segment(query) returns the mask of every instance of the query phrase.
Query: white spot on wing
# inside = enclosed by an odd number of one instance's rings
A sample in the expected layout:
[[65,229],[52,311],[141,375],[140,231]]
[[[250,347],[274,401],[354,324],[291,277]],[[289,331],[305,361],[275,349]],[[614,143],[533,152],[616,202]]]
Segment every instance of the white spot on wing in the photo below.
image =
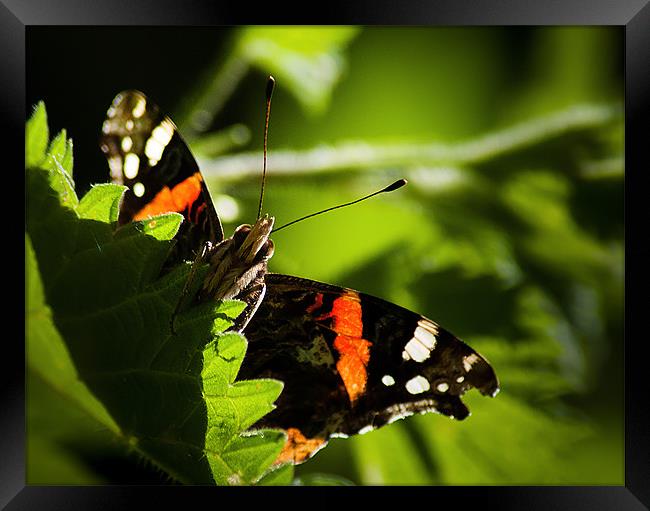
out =
[[443,393],[447,391],[449,389],[449,385],[445,382],[444,382],[437,384],[436,388],[438,391]]
[[436,338],[434,334],[430,331],[426,329],[419,325],[415,330],[414,334],[414,338],[415,338],[422,344],[430,350],[435,349],[436,343]]
[[410,403],[401,403],[388,407],[385,411],[390,417],[387,422],[389,424],[401,419],[412,415],[417,412],[422,414],[432,412],[437,412],[437,404],[434,400],[428,399],[424,399],[422,400]]
[[143,196],[145,192],[145,188],[143,184],[139,182],[138,182],[133,185],[133,192],[137,197],[141,197]]
[[132,138],[129,136],[125,136],[121,141],[121,147],[123,152],[127,153],[131,150],[133,143]]
[[402,354],[403,360],[409,360],[413,359],[417,362],[422,362],[430,357],[431,351],[435,349],[437,342],[436,336],[438,332],[437,325],[425,318],[421,318],[418,322],[418,325],[413,332],[413,336],[407,343]]
[[358,434],[361,435],[365,434],[373,430],[374,429],[372,425],[368,425],[366,426],[365,426],[358,431]]
[[164,119],[153,131],[146,143],[145,148],[145,154],[148,158],[151,166],[155,165],[161,158],[165,148],[173,136],[174,130],[174,126],[168,119]]
[[463,357],[463,366],[466,372],[470,371],[472,367],[479,359],[478,355],[477,355],[473,353],[471,354]]
[[418,325],[424,329],[430,332],[434,335],[438,335],[438,325],[432,321],[426,318],[422,317],[418,322]]
[[136,177],[138,173],[139,167],[139,157],[134,153],[129,153],[125,155],[124,166],[124,174],[128,179],[132,179]]
[[390,375],[384,375],[382,378],[382,383],[386,386],[391,386],[395,384],[395,382],[394,378]]
[[109,157],[108,161],[111,172],[111,176],[114,181],[120,183],[123,181],[122,170],[122,166],[123,164],[122,159],[118,154],[113,156]]
[[405,386],[408,392],[412,394],[419,394],[428,391],[430,388],[430,384],[428,380],[422,376],[418,375],[408,381]]
[[165,146],[159,143],[159,141],[151,137],[147,141],[145,147],[145,154],[148,158],[151,166],[155,165],[161,158]]
[[128,131],[132,131],[134,127],[134,123],[133,120],[129,119],[128,119],[125,124],[125,126]]
[[430,350],[416,338],[412,338],[405,346],[404,351],[402,355],[405,360],[413,359],[417,362],[421,362],[429,358],[430,354]]
[[457,383],[462,383],[464,380],[464,376],[459,376],[456,380]]
[[164,119],[152,132],[152,137],[158,141],[161,145],[166,146],[172,138],[174,129],[172,124],[168,119]]
[[138,118],[142,116],[143,115],[145,111],[146,101],[144,98],[139,98],[137,103],[135,106],[132,110],[132,114],[134,118]]

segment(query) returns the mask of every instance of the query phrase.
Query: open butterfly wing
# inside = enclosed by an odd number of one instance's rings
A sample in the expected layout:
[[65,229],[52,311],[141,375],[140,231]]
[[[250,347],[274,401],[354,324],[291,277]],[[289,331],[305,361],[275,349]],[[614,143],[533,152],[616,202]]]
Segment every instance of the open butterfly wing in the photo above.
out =
[[436,412],[462,420],[470,414],[460,397],[472,387],[484,394],[494,396],[499,388],[497,377],[487,360],[452,334],[432,321],[399,306],[362,293],[305,279],[277,274],[266,274],[266,297],[244,331],[250,343],[240,377],[271,377],[284,381],[285,387],[275,410],[261,420],[258,426],[282,428],[289,432],[291,446],[284,455],[293,462],[305,461],[333,435],[350,435],[378,427],[414,413]]
[[158,106],[139,91],[129,90],[117,95],[108,110],[102,129],[100,145],[108,160],[113,183],[128,185],[121,206],[119,220],[121,224],[168,212],[177,212],[183,214],[185,220],[176,236],[177,244],[176,255],[171,262],[192,258],[207,240],[214,243],[223,240],[223,230],[208,190],[195,159],[170,118],[162,113]]

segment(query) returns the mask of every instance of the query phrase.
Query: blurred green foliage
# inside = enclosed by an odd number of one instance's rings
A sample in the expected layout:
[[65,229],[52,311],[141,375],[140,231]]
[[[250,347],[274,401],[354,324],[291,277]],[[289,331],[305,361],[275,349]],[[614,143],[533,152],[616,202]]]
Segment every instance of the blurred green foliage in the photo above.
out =
[[[213,65],[201,71],[204,78],[182,93],[172,114],[195,152],[217,203],[238,205],[226,217],[226,232],[255,218],[259,189],[265,76],[272,73],[278,80],[271,114],[269,168],[265,207],[279,225],[316,210],[357,198],[404,176],[410,185],[398,192],[298,224],[277,234],[270,270],[356,288],[421,312],[457,334],[491,361],[503,386],[495,400],[469,393],[466,398],[473,415],[461,423],[438,415],[415,416],[362,436],[336,440],[294,472],[300,484],[582,484],[623,484],[623,99],[621,28],[573,27],[449,28],[250,27],[227,30],[228,45],[218,46]],[[116,457],[125,456],[94,432],[75,440],[64,434],[42,446],[66,467],[72,481],[91,482],[103,479],[86,460],[93,444]],[[227,105],[237,104],[237,126],[220,120]],[[275,474],[280,482],[288,482],[287,474]]]

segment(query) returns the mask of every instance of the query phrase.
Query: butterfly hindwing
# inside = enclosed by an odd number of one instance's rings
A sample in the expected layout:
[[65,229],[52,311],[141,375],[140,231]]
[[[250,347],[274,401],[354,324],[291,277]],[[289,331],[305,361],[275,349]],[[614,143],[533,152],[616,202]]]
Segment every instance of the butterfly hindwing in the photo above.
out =
[[182,213],[185,219],[177,236],[176,260],[189,259],[208,241],[215,243],[223,240],[223,230],[208,190],[195,159],[170,118],[162,113],[159,107],[139,91],[129,90],[117,95],[108,111],[102,129],[100,145],[108,160],[113,183],[128,185],[121,205],[119,222],[121,224],[168,212]]
[[498,390],[498,381],[489,363],[470,347],[431,320],[389,302],[355,291],[286,275],[266,274],[266,297],[245,330],[249,343],[248,352],[240,373],[242,377],[268,377],[281,379],[286,384],[276,409],[260,421],[259,426],[281,428],[288,431],[294,446],[292,452],[285,453],[295,462],[303,461],[324,444],[333,435],[350,435],[378,427],[414,413],[435,412],[463,420],[470,412],[459,397],[472,387],[487,395],[494,395]]

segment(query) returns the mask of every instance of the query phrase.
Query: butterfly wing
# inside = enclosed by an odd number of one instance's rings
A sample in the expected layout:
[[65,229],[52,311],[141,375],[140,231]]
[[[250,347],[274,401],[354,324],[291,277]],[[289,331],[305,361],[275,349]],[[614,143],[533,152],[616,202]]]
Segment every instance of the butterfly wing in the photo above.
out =
[[113,183],[128,185],[121,205],[119,223],[121,224],[168,212],[180,212],[185,219],[177,236],[177,260],[190,258],[208,241],[215,243],[223,240],[223,229],[196,161],[170,118],[161,112],[160,108],[139,91],[129,90],[117,95],[107,112],[107,116],[103,124],[100,145],[108,160]]
[[373,429],[414,413],[436,412],[462,420],[470,414],[460,397],[471,388],[477,388],[482,394],[494,396],[499,388],[497,377],[487,360],[452,334],[432,321],[399,306],[359,292],[300,278],[268,273],[265,278],[267,289],[264,300],[244,331],[249,342],[248,352],[240,373],[241,378],[268,377],[283,380],[285,387],[277,403],[277,408],[259,422],[258,426],[285,429],[289,438],[279,461],[302,462],[323,446],[332,435],[346,436]]

